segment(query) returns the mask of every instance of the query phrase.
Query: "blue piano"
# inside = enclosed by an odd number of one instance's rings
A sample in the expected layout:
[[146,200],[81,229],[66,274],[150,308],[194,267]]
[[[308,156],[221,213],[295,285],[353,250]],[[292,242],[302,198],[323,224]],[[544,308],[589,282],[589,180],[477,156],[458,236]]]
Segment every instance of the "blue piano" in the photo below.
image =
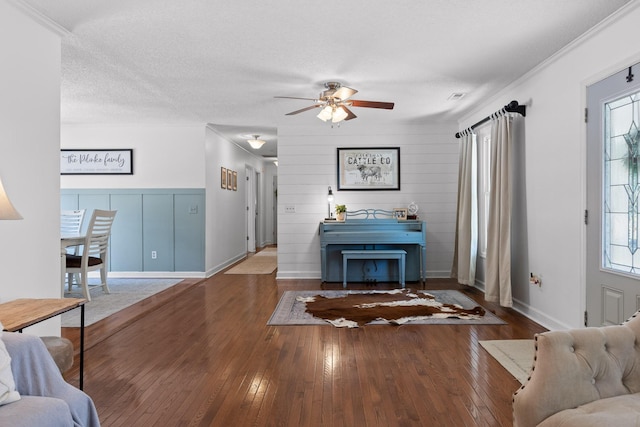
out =
[[[426,222],[417,220],[401,220],[389,218],[348,219],[343,221],[325,221],[321,223],[319,229],[321,249],[321,274],[323,282],[342,282],[343,276],[342,250],[368,250],[401,249],[406,251],[406,281],[426,281]],[[355,260],[349,262],[347,281],[352,282],[395,282],[399,280],[396,260]]]

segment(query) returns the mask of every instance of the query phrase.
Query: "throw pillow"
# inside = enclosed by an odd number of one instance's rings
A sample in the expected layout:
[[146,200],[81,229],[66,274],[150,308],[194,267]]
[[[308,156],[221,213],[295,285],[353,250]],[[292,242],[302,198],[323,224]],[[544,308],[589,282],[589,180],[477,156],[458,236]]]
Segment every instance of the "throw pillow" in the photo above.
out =
[[[15,382],[11,368],[11,358],[7,350],[5,345],[0,336],[0,405],[2,405],[14,402],[20,399],[20,396],[16,389]],[[3,328],[1,322],[0,324],[0,332]]]

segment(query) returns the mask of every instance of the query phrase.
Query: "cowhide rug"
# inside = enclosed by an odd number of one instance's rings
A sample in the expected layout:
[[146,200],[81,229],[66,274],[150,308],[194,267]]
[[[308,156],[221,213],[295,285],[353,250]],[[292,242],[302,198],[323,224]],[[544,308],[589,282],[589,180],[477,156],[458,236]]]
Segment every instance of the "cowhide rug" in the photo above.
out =
[[438,302],[434,296],[426,292],[416,293],[409,289],[387,291],[375,291],[363,293],[353,293],[338,297],[330,298],[319,295],[307,297],[298,297],[297,300],[306,303],[306,311],[317,318],[323,319],[337,327],[358,327],[377,320],[385,320],[390,323],[400,325],[423,318],[444,318],[479,319],[485,315],[485,310],[479,306],[468,309],[456,304],[449,304]]

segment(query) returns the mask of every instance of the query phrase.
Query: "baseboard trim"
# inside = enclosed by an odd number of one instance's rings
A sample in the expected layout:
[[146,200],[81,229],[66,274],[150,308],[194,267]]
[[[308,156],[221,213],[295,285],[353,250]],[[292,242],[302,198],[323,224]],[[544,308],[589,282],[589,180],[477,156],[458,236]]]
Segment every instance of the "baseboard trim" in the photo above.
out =
[[514,299],[512,308],[519,313],[550,330],[560,330],[573,329],[573,327],[557,320],[522,302]]
[[[204,278],[206,277],[204,272],[166,272],[162,271],[158,272],[148,271],[143,272],[109,272],[108,276],[111,278]],[[99,275],[93,276],[90,273],[89,277],[99,277]]]
[[[514,298],[512,309],[521,314],[529,319],[550,330],[560,330],[571,329],[572,327],[557,320],[526,304],[521,301]],[[485,286],[484,282],[476,280],[474,287],[484,294],[485,292]]]
[[[290,280],[301,279],[321,279],[321,272],[317,271],[282,271],[278,270],[276,278],[278,280],[285,280],[292,279]],[[426,279],[432,278],[436,279],[449,278],[451,273],[448,271],[439,271],[426,271]]]

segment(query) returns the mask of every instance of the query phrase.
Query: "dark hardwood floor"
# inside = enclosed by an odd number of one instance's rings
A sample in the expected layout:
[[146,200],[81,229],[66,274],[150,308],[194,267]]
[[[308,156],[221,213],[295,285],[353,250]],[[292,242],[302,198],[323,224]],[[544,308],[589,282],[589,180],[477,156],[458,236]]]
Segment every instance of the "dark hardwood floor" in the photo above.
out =
[[[507,322],[503,325],[443,325],[367,326],[357,329],[335,328],[331,326],[266,326],[267,322],[283,292],[290,289],[322,289],[320,280],[299,280],[275,281],[275,275],[226,275],[220,273],[204,281],[187,280],[174,289],[89,327],[87,331],[84,389],[94,399],[103,426],[419,426],[512,426],[511,395],[521,385],[478,344],[478,340],[531,338],[543,328],[512,310],[484,302],[481,293],[473,289],[463,289],[451,280],[428,280],[426,289],[460,289]],[[65,376],[70,383],[78,385],[77,363]],[[77,342],[77,328],[63,328],[63,335]],[[377,289],[394,288],[395,284],[377,284]],[[324,287],[340,290],[341,282]]]

